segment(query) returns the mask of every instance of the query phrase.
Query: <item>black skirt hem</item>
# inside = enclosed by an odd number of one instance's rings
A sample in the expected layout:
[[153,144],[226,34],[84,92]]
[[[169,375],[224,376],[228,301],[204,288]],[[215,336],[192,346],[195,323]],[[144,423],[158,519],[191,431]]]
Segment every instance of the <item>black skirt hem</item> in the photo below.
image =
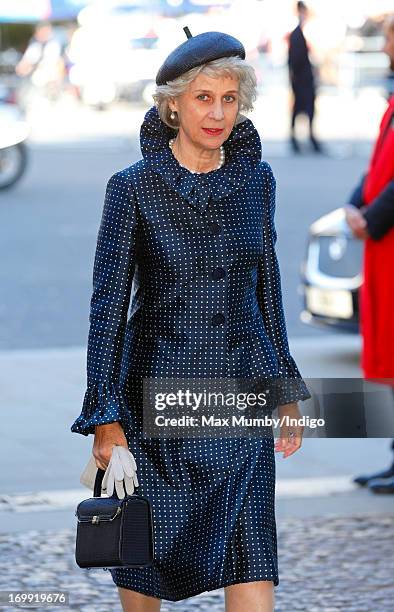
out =
[[279,586],[279,579],[277,575],[270,577],[266,576],[257,578],[256,577],[243,579],[241,578],[235,578],[210,585],[208,588],[199,588],[194,591],[184,594],[176,596],[177,597],[161,594],[153,593],[141,588],[131,587],[114,581],[116,586],[130,590],[156,598],[174,602],[180,601],[203,593],[208,592],[229,586],[235,584],[239,584],[260,581],[273,581],[275,587]]

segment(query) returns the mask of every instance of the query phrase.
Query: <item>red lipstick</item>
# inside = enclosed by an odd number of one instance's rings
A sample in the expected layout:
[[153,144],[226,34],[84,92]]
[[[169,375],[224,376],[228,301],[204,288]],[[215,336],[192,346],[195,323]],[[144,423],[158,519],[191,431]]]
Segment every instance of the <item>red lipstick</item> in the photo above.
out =
[[219,129],[213,128],[202,128],[205,133],[216,136],[222,134],[222,133],[224,130],[223,128]]

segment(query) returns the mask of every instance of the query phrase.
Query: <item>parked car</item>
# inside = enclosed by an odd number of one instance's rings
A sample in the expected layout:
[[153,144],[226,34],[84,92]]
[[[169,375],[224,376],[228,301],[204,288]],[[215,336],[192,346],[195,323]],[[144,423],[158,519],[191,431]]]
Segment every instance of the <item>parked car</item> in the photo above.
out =
[[6,189],[14,185],[22,177],[26,170],[28,158],[27,148],[25,142],[29,133],[29,127],[17,102],[16,90],[0,83],[0,190]]
[[339,208],[318,219],[310,227],[305,256],[301,266],[301,283],[299,288],[303,301],[303,309],[300,316],[302,322],[310,324],[353,333],[359,333],[359,292],[362,282],[362,264],[363,242],[354,238],[346,222],[344,208]]

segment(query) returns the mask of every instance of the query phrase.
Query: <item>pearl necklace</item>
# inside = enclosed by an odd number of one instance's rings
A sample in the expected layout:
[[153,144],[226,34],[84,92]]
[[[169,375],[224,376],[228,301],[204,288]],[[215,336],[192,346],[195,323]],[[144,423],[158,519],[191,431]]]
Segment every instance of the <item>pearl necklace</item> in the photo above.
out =
[[[220,158],[218,166],[214,169],[216,170],[222,167],[225,162],[225,151],[223,146],[224,145],[220,146]],[[175,139],[176,138],[173,138],[169,140],[169,146],[174,156],[173,150],[173,146]],[[205,172],[198,172],[190,170],[189,171],[189,172],[198,174],[202,174]],[[187,168],[181,164],[180,164],[182,167],[187,169],[189,168]]]

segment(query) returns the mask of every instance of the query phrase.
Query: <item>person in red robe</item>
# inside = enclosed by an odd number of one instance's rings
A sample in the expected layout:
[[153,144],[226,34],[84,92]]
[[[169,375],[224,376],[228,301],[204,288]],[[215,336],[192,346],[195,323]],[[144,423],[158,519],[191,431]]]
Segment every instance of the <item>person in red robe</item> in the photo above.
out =
[[[379,135],[374,147],[367,171],[354,191],[348,204],[345,208],[347,221],[355,237],[365,241],[363,257],[363,282],[360,292],[360,329],[362,336],[362,347],[361,364],[364,378],[390,385],[394,394],[394,204],[394,93],[390,90],[387,108],[381,121]],[[367,485],[375,492],[394,493],[394,462],[388,470],[367,476],[361,476],[355,479],[358,484]],[[389,56],[392,75],[394,71],[394,14],[385,24],[385,42],[384,51]],[[391,446],[394,452],[394,439]]]

